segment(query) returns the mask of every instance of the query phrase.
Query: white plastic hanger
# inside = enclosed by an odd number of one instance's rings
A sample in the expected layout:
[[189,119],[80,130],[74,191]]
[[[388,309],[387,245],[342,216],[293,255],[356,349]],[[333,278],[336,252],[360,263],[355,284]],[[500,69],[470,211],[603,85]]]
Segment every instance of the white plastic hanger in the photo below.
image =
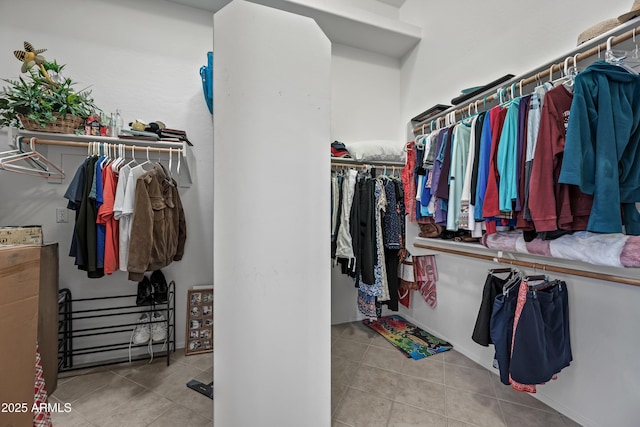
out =
[[640,61],[630,60],[627,58],[628,56],[626,51],[614,51],[611,46],[612,40],[616,37],[612,36],[607,39],[606,46],[605,59],[607,63],[621,67],[627,71],[632,74],[638,75],[638,71],[633,68],[640,66]]
[[[138,165],[144,168],[146,166],[152,165],[153,162],[150,159],[150,148],[148,145],[146,148],[146,161],[145,161]],[[147,168],[145,168],[145,170],[150,170]]]
[[179,149],[178,158],[177,170],[176,172],[178,177],[180,176],[180,172],[181,158],[183,154],[183,150],[181,149]]
[[117,172],[122,164],[125,160],[126,153],[124,150],[124,145],[122,144],[118,144],[117,147],[117,156],[115,160],[113,161],[111,165],[112,171]]
[[[135,145],[132,145],[131,150],[132,160],[127,163],[126,166],[132,167],[132,165],[137,165],[138,162],[137,161],[135,157]],[[125,150],[126,152],[126,149]]]

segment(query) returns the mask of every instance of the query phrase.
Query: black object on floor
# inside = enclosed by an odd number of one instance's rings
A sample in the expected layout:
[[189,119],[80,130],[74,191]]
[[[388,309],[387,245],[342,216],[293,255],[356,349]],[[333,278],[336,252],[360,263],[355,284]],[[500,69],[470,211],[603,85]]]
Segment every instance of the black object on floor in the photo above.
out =
[[213,382],[206,384],[196,380],[191,380],[186,384],[188,388],[190,388],[212,399],[213,399]]

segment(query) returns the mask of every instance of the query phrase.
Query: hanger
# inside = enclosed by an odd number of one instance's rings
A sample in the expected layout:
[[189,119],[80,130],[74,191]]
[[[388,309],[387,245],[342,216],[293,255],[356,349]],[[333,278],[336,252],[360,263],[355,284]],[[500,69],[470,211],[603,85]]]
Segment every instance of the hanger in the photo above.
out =
[[47,164],[40,161],[37,157],[33,157],[29,156],[31,152],[26,152],[23,148],[23,137],[19,136],[17,139],[17,148],[12,150],[7,151],[0,153],[0,161],[8,164],[15,161],[24,160],[31,164],[36,166],[42,171],[47,172],[48,168]]
[[104,143],[101,143],[103,159],[100,164],[101,169],[111,162],[110,151],[110,145],[107,143],[102,142]]
[[172,178],[172,156],[173,158],[172,151],[172,147],[169,147],[169,160],[168,169],[169,177]]
[[120,166],[124,161],[125,160],[124,156],[127,154],[123,151],[123,144],[118,144],[117,147],[117,156],[115,160],[111,163],[111,167],[113,172],[117,172],[119,170]]
[[181,159],[183,152],[183,150],[179,148],[177,170],[176,172],[179,178],[180,174],[180,171]]
[[[52,178],[63,179],[65,176],[64,171],[50,161],[40,153],[35,150],[35,138],[31,138],[30,143],[30,152],[23,152],[19,155],[13,156],[0,160],[0,168],[8,171],[47,178]],[[24,160],[36,163],[39,167],[37,168],[15,164],[16,162]],[[20,147],[22,147],[21,142],[20,143]]]
[[[135,145],[133,145],[132,144],[131,149],[132,160],[128,162],[125,166],[137,165],[138,162],[137,161],[135,157]],[[125,150],[126,152],[126,149]]]
[[612,40],[616,37],[612,36],[607,39],[606,46],[605,59],[607,63],[621,67],[627,71],[632,74],[638,75],[638,71],[633,68],[640,66],[640,61],[635,61],[627,59],[627,51],[614,51],[611,46]]
[[8,150],[9,151],[0,152],[0,161],[3,160],[7,160],[17,156],[21,156],[24,154],[24,150],[22,148],[22,136],[18,136],[17,138],[17,142],[18,144],[16,149]]
[[490,269],[488,270],[490,274],[495,275],[493,274],[509,273],[513,272],[512,268],[496,268],[494,269]]
[[506,295],[508,294],[510,290],[514,288],[515,286],[519,285],[522,280],[523,276],[522,272],[516,269],[511,269],[512,271],[512,275],[508,278],[507,282],[503,285],[503,294]]
[[140,166],[144,166],[151,165],[152,163],[152,161],[150,159],[150,154],[149,156],[150,151],[150,147],[148,145],[146,148],[146,161],[145,161],[138,165]]

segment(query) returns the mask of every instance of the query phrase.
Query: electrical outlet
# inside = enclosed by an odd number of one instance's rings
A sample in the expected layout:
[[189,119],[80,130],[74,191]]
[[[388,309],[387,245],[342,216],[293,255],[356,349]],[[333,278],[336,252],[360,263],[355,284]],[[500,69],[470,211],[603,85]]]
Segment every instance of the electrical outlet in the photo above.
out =
[[57,208],[56,211],[56,222],[59,223],[68,223],[69,219],[68,214],[68,210],[65,208]]

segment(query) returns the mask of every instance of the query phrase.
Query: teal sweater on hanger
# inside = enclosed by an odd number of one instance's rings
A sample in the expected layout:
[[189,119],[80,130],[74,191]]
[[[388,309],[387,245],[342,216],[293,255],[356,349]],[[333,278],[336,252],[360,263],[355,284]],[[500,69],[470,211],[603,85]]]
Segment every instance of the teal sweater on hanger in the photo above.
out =
[[582,192],[594,195],[593,206],[587,227],[588,231],[607,233],[622,233],[622,221],[620,210],[622,206],[626,234],[640,235],[640,215],[634,204],[640,200],[640,77],[619,66],[598,60],[575,78],[574,98],[571,107],[565,145],[564,157],[559,182],[578,185]]

